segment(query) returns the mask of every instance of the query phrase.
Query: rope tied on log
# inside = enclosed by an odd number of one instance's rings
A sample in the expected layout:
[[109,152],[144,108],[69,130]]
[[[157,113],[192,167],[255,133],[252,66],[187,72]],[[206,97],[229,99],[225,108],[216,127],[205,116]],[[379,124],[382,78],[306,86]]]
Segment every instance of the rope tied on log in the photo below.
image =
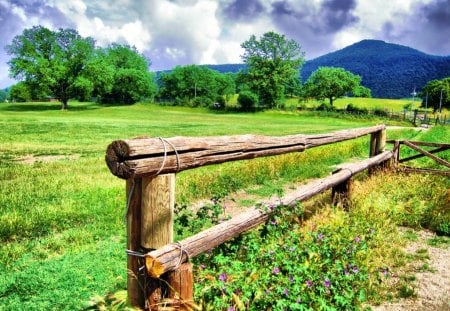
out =
[[[179,155],[177,150],[175,146],[170,142],[166,139],[161,137],[157,137],[162,143],[164,150],[164,155],[163,160],[159,169],[156,173],[149,177],[153,177],[159,175],[164,168],[166,162],[167,156],[167,146],[166,144],[170,145],[174,151],[176,158],[177,165],[177,169],[176,172],[178,172],[181,168]],[[126,218],[129,212],[129,208],[132,196],[133,196],[134,189],[135,187],[135,183],[134,178],[131,178],[131,187],[128,198],[127,197],[126,211],[124,217],[125,222]]]

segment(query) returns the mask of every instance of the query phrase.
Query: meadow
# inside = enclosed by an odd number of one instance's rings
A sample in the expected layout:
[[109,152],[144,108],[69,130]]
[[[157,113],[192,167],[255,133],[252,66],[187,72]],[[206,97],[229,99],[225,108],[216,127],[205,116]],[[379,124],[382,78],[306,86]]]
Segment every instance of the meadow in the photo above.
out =
[[[18,103],[0,105],[0,184],[0,276],[0,310],[83,309],[88,306],[91,298],[124,289],[126,284],[125,228],[124,224],[125,202],[125,183],[112,175],[108,170],[104,161],[106,147],[112,140],[140,136],[162,137],[249,134],[279,135],[326,132],[355,127],[363,127],[386,122],[382,119],[368,118],[314,116],[306,113],[270,111],[255,113],[220,113],[198,108],[164,107],[151,104],[138,104],[131,106],[104,106],[93,103],[69,102],[69,111],[59,111],[59,103]],[[366,157],[368,152],[368,138],[318,148],[307,152],[208,167],[180,173],[177,177],[176,203],[187,205],[206,198],[227,196],[238,190],[258,192],[261,196],[281,193],[285,185],[326,175],[334,165],[352,158]],[[387,133],[390,137],[417,138],[445,140],[450,136],[448,129],[442,127],[437,130],[424,133],[406,129]],[[435,179],[437,183],[448,187],[443,179]],[[187,234],[182,229],[179,235]]]

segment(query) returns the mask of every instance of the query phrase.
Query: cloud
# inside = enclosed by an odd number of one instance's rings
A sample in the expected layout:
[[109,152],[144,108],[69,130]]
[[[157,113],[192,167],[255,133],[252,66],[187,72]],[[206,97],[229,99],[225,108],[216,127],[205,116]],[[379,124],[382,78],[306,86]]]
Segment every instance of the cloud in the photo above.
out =
[[235,21],[235,20],[243,22],[250,22],[265,12],[264,5],[258,0],[234,0],[229,3],[223,6],[222,10],[225,17],[231,20]]
[[434,0],[427,3],[419,2],[412,4],[409,10],[398,15],[398,19],[403,22],[387,21],[383,26],[382,33],[385,38],[391,41],[400,43],[406,45],[412,46],[420,50],[432,54],[445,55],[450,55],[450,42],[447,38],[450,31],[450,0]]

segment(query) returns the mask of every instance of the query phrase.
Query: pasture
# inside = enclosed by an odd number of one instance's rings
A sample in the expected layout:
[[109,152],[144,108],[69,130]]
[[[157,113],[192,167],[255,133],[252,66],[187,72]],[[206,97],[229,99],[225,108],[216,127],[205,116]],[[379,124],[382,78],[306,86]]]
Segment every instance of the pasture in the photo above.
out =
[[[125,200],[124,182],[111,175],[104,162],[105,147],[113,140],[141,136],[162,137],[249,134],[279,135],[328,132],[348,128],[369,126],[384,121],[379,119],[316,117],[307,114],[271,111],[256,113],[213,113],[205,109],[194,109],[179,107],[162,107],[150,104],[138,104],[131,106],[102,106],[97,104],[71,102],[69,111],[59,111],[59,103],[0,104],[0,184],[0,275],[0,310],[59,309],[75,310],[85,308],[92,297],[104,295],[124,288],[126,281],[125,228],[124,224]],[[263,195],[272,195],[283,191],[286,184],[327,175],[332,166],[352,158],[367,156],[367,139],[359,139],[355,142],[347,142],[301,153],[211,167],[180,173],[177,179],[176,202],[186,204],[215,196],[224,197],[240,189]],[[423,133],[407,129],[388,133],[389,138],[418,138],[448,140],[450,133],[445,127],[435,132]]]

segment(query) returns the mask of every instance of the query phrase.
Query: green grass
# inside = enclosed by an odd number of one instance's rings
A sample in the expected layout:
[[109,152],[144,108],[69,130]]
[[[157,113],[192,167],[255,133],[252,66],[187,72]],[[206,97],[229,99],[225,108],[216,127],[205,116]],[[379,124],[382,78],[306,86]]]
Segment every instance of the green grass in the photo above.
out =
[[[0,231],[0,310],[64,309],[71,310],[83,308],[91,298],[124,288],[126,280],[125,229],[123,218],[125,211],[125,182],[115,177],[108,171],[104,159],[106,147],[113,140],[145,135],[155,137],[224,135],[243,134],[285,135],[290,134],[327,132],[346,128],[370,126],[380,121],[348,118],[316,117],[307,114],[269,111],[257,113],[213,113],[207,110],[178,107],[162,107],[150,104],[138,104],[131,106],[103,106],[91,103],[70,102],[70,111],[59,111],[59,103],[0,104]],[[282,184],[322,176],[331,172],[332,166],[348,159],[368,155],[368,137],[354,141],[312,149],[307,152],[200,168],[178,174],[176,200],[185,203],[217,195],[225,195],[240,189],[259,189],[260,194],[277,193]],[[16,161],[22,157],[31,155],[42,160],[29,164]],[[48,162],[39,156],[62,155],[66,157]],[[414,137],[417,132],[405,130],[402,135]],[[448,133],[444,131],[440,136],[445,138]]]

